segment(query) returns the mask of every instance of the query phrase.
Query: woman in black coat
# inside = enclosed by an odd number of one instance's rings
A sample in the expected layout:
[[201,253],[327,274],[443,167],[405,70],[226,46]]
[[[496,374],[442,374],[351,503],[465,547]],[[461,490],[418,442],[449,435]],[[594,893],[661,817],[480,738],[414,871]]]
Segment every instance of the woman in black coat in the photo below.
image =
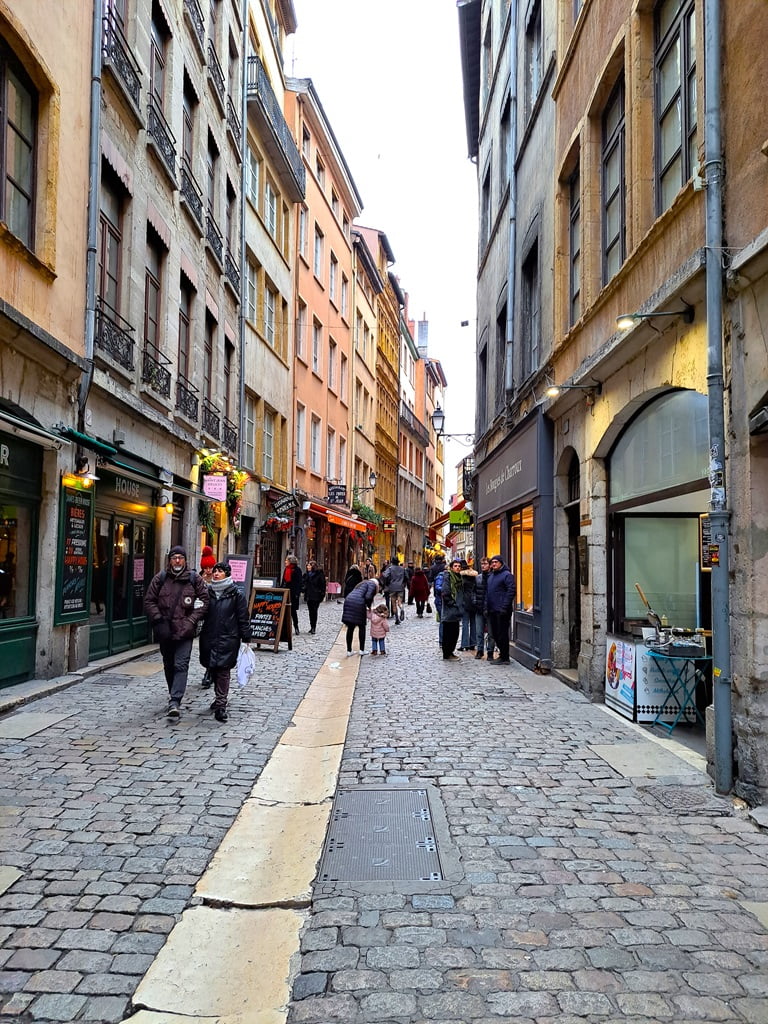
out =
[[355,587],[349,595],[345,598],[342,611],[342,623],[347,626],[346,635],[347,657],[352,655],[352,645],[355,629],[358,628],[360,652],[361,657],[365,652],[367,613],[378,590],[378,583],[374,580],[364,580]]
[[224,722],[228,721],[227,708],[231,669],[236,665],[241,642],[247,642],[251,637],[251,629],[246,599],[243,593],[231,580],[231,569],[228,563],[217,562],[212,569],[212,580],[208,587],[210,599],[206,616],[199,640],[199,655],[201,664],[208,669],[213,679],[215,698],[211,706],[217,721]]
[[312,560],[307,564],[307,569],[304,579],[304,595],[309,615],[310,629],[310,634],[316,634],[318,609],[326,595],[326,578],[323,570],[318,565],[316,561]]

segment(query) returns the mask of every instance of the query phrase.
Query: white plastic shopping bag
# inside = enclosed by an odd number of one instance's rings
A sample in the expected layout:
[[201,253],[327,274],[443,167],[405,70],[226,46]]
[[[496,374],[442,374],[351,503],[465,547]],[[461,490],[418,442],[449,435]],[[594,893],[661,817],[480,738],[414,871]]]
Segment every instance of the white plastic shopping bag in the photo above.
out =
[[251,647],[245,643],[241,643],[236,666],[237,682],[238,687],[242,688],[246,686],[250,678],[251,674],[255,671],[256,661],[254,653]]

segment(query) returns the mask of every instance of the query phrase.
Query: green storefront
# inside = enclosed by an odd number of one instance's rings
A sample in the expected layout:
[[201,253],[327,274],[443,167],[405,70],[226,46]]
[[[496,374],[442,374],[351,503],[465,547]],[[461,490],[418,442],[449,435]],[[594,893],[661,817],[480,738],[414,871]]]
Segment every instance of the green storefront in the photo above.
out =
[[37,445],[0,431],[0,688],[34,677],[38,625],[36,614],[36,599],[38,536],[41,499],[43,450]]

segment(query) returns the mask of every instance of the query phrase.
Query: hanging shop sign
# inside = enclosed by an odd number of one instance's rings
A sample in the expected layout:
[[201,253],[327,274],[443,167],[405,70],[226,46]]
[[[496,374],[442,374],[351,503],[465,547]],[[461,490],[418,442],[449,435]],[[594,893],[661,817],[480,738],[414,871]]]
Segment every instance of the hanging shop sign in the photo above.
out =
[[231,571],[231,580],[245,596],[247,603],[250,599],[251,583],[253,575],[253,557],[249,555],[229,553],[225,555],[225,561],[229,564]]
[[285,516],[291,513],[299,507],[299,502],[293,494],[289,494],[272,501],[272,506],[275,513],[279,516]]
[[60,624],[87,621],[90,610],[91,567],[89,558],[93,516],[93,491],[62,485],[59,504],[59,520],[55,609],[54,624]]
[[212,500],[222,502],[226,501],[227,495],[227,476],[223,474],[205,474],[203,477],[203,493]]
[[383,531],[388,532],[395,532],[395,521],[391,519],[384,519],[382,522],[382,527]]
[[337,504],[346,505],[347,501],[347,490],[345,485],[328,485],[328,495],[327,500],[329,504]]

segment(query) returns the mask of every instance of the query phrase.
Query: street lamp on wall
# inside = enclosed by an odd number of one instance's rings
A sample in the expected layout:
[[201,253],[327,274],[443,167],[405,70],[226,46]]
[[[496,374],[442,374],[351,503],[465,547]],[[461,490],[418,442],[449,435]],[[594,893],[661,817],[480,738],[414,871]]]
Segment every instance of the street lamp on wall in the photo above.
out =
[[360,487],[355,485],[353,489],[355,493],[363,493],[375,489],[377,482],[377,474],[372,470],[369,475],[369,486],[365,487]]
[[461,443],[469,445],[474,445],[475,441],[475,436],[471,433],[465,433],[447,434],[444,432],[445,418],[445,413],[438,404],[431,416],[432,425],[438,439],[443,438],[451,438],[457,440]]
[[683,302],[684,308],[679,310],[648,312],[637,312],[622,314],[616,319],[616,327],[621,330],[626,330],[634,326],[637,322],[653,318],[664,317],[680,317],[684,323],[691,324],[694,319],[694,307],[690,304]]

